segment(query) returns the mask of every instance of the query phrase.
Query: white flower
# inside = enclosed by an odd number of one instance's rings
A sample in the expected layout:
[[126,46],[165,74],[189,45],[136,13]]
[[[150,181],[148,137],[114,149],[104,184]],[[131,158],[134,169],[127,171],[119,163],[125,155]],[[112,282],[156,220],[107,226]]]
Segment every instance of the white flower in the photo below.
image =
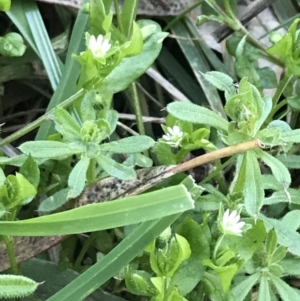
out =
[[241,233],[244,231],[241,229],[245,224],[245,222],[240,222],[240,216],[236,210],[235,210],[230,213],[229,209],[227,209],[223,216],[221,223],[221,226],[223,230],[224,234],[228,234],[241,236]]
[[169,127],[168,127],[166,131],[166,135],[163,135],[162,137],[165,141],[168,144],[174,147],[178,147],[180,144],[183,138],[184,134],[181,130],[180,127],[175,125],[173,128]]
[[110,42],[109,44],[109,39],[105,38],[103,35],[99,35],[97,38],[93,35],[91,35],[89,40],[88,43],[88,47],[91,51],[94,56],[95,57],[97,58],[104,57],[106,53],[110,50],[111,46]]

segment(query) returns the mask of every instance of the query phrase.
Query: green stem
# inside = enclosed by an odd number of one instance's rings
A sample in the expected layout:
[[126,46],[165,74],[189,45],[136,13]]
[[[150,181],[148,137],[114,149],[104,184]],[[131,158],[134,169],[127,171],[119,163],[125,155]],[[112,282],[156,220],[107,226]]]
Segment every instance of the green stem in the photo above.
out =
[[114,4],[115,12],[117,19],[118,25],[121,32],[122,33],[124,34],[124,30],[123,25],[121,18],[121,14],[119,6],[119,0],[114,0]]
[[228,188],[225,180],[221,172],[222,169],[221,168],[222,165],[220,159],[216,161],[215,162],[215,166],[217,170],[219,170],[215,175],[215,179],[218,184],[220,192],[226,195],[228,190]]
[[211,1],[206,1],[213,9],[226,19],[226,18],[231,20],[231,21],[236,24],[232,26],[232,25],[226,22],[228,26],[235,30],[239,27],[239,32],[246,36],[247,41],[259,49],[264,53],[265,58],[269,60],[271,62],[279,66],[284,67],[284,62],[282,61],[277,57],[267,52],[263,44],[261,44],[259,40],[254,37],[243,25],[233,12],[229,4],[229,1],[225,1],[225,5],[226,11],[225,13],[213,0],[213,3],[208,3]]
[[270,113],[268,117],[265,122],[266,126],[267,125],[272,121],[274,116],[281,108],[287,104],[287,100],[285,99],[283,100],[274,107],[273,108]]
[[225,18],[229,18],[228,17],[225,11],[214,1],[208,0],[204,0],[211,8],[221,16]]
[[278,87],[274,95],[272,100],[273,104],[273,107],[276,106],[280,98],[286,87],[290,81],[292,79],[293,75],[288,75],[286,72],[283,78],[280,82]]
[[284,77],[280,82],[278,87],[272,99],[273,107],[273,108],[270,113],[265,122],[265,124],[269,124],[272,120],[273,116],[277,113],[280,108],[286,104],[285,100],[284,100],[278,104],[278,102],[281,96],[289,82],[292,79],[293,75],[287,75],[287,72],[284,76]]
[[142,112],[138,96],[136,85],[137,84],[133,83],[130,85],[130,89],[132,98],[132,102],[134,109],[138,130],[140,135],[145,135],[145,130],[143,121],[142,116]]
[[181,19],[187,14],[194,9],[202,4],[202,3],[198,1],[198,2],[191,6],[187,9],[185,10],[175,18],[170,22],[163,28],[163,31],[167,31],[168,30]]
[[95,159],[91,159],[90,162],[87,172],[87,180],[88,184],[91,184],[95,182],[96,180],[96,161]]
[[[3,146],[10,143],[19,138],[32,131],[38,127],[45,121],[51,119],[52,116],[55,110],[55,108],[53,108],[48,112],[34,121],[18,131],[5,138],[1,140],[0,141],[0,146]],[[55,107],[59,107],[65,108],[69,106],[75,101],[82,97],[84,95],[85,91],[81,88],[77,93],[72,96]]]
[[74,265],[74,270],[79,271],[80,271],[81,263],[83,259],[83,258],[91,244],[94,239],[96,239],[98,233],[97,232],[93,232],[84,243],[78,256],[77,257],[77,258]]
[[221,234],[223,235],[219,237],[215,246],[213,254],[213,260],[216,260],[218,250],[224,237],[225,237],[225,234]]
[[13,273],[13,274],[17,275],[19,274],[19,270],[15,255],[13,243],[13,239],[6,235],[3,235],[2,237],[7,249],[7,251],[10,263],[11,269]]
[[220,172],[220,171],[225,169],[227,166],[235,161],[236,157],[234,155],[224,163],[221,165],[217,167],[217,169],[209,173],[209,175],[202,180],[199,184],[200,186],[206,183],[216,176],[216,174]]

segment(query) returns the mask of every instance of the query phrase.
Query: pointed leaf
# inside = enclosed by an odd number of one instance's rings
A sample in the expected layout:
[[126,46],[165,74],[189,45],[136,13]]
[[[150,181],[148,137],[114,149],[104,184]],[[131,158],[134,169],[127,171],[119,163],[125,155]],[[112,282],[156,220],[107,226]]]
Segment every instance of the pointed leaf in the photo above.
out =
[[111,142],[107,143],[101,145],[101,151],[105,151],[115,153],[121,154],[125,153],[136,153],[141,152],[148,149],[153,146],[155,142],[151,137],[145,136],[139,135],[141,136],[133,136],[121,139],[121,140]]
[[263,204],[264,194],[262,178],[259,165],[254,151],[249,151],[245,154],[245,158],[244,158],[246,166],[245,171],[246,172],[245,177],[244,195],[245,199],[244,201],[247,212],[253,216],[257,216]]
[[226,120],[216,113],[208,109],[191,103],[181,102],[176,102],[170,103],[167,107],[168,112],[174,116],[182,120],[214,127],[227,133],[229,123]]
[[272,301],[272,299],[270,293],[270,288],[268,280],[268,276],[264,275],[261,278],[259,286],[258,299],[257,301]]
[[81,153],[82,150],[80,149],[77,150],[74,148],[71,149],[68,145],[62,142],[56,141],[30,141],[22,144],[19,148],[22,152],[28,155],[32,155],[32,157],[37,158],[53,159],[62,157],[66,156],[70,156],[77,153]]
[[230,298],[230,301],[243,301],[246,297],[254,285],[256,284],[260,277],[260,273],[258,272],[254,274],[251,275],[251,276],[244,278],[246,279],[242,281],[233,287],[231,291],[232,295]]
[[90,159],[89,158],[84,156],[80,160],[75,166],[69,175],[68,184],[69,189],[68,198],[69,199],[75,198],[81,194],[85,186],[86,178],[87,171],[90,163]]
[[136,174],[133,168],[134,167],[129,167],[119,163],[107,156],[101,155],[100,155],[96,158],[98,163],[101,166],[105,172],[112,176],[122,180],[128,180],[136,178]]
[[288,170],[283,163],[282,163],[277,159],[270,155],[268,153],[261,150],[257,150],[257,155],[263,160],[265,164],[269,166],[272,171],[272,173],[276,179],[278,181],[283,184],[284,188],[287,188],[291,183],[291,178],[290,174]]
[[276,277],[271,274],[269,274],[269,277],[271,281],[275,287],[281,298],[284,301],[298,300],[299,298],[299,296],[294,289],[285,282],[278,277]]
[[0,275],[0,298],[18,298],[28,296],[32,294],[35,291],[39,284],[32,280],[24,276],[10,275]]

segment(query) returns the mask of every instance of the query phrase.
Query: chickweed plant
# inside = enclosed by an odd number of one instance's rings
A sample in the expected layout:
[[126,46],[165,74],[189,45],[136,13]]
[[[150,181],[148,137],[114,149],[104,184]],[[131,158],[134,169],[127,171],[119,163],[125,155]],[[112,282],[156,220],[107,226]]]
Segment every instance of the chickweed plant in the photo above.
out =
[[[167,35],[156,22],[149,20],[136,20],[138,1],[125,0],[121,10],[117,1],[92,0],[85,3],[75,22],[65,63],[60,60],[53,50],[36,4],[33,0],[14,2],[10,9],[6,6],[9,1],[1,0],[1,6],[18,28],[21,34],[8,34],[0,39],[0,53],[4,56],[22,56],[27,47],[38,54],[44,65],[54,92],[46,113],[23,128],[0,141],[0,145],[4,146],[38,128],[37,139],[18,144],[21,154],[11,157],[0,154],[0,233],[4,250],[0,252],[0,262],[9,261],[10,270],[0,275],[0,298],[22,298],[30,295],[35,300],[82,300],[91,295],[98,300],[196,301],[200,300],[227,301],[290,301],[300,299],[300,290],[293,286],[293,280],[300,277],[300,192],[290,170],[300,168],[299,146],[300,142],[298,80],[300,72],[299,31],[297,27],[300,19],[295,19],[285,36],[272,35],[273,45],[267,49],[248,33],[233,12],[232,1],[224,0],[224,9],[213,0],[203,1],[213,14],[198,17],[198,26],[209,20],[225,23],[236,31],[227,41],[228,52],[235,58],[235,71],[239,81],[220,71],[199,72],[199,76],[212,89],[217,89],[224,100],[223,113],[189,102],[174,101],[166,105],[165,122],[158,137],[147,135],[143,122],[135,81],[147,71],[157,58]],[[131,92],[131,104],[135,111],[138,134],[125,137],[117,134],[119,114],[114,108],[113,95],[128,88]],[[37,237],[65,236],[79,233],[82,244],[78,247],[76,235],[63,241],[59,266],[43,258],[27,260],[36,255],[30,248]],[[198,183],[189,175],[178,172],[186,169],[181,164],[190,153],[201,149],[214,155],[210,174]],[[271,68],[263,71],[256,68],[256,60],[261,57],[282,67],[286,72],[278,84]],[[97,203],[97,194],[121,190],[119,199],[108,202]],[[104,183],[85,204],[82,195],[89,185]],[[158,166],[169,166],[175,172],[167,179],[155,172],[154,162]],[[150,178],[137,177],[136,169],[142,168],[154,171]],[[22,219],[23,206],[31,206],[35,213]],[[18,171],[7,175],[4,171],[5,166],[14,166]],[[264,88],[277,89],[273,97],[265,95]],[[132,184],[128,192],[121,183],[139,183],[139,189]],[[34,237],[17,244],[15,237]],[[85,205],[74,209],[73,199]],[[145,193],[140,193],[147,184],[150,190]],[[47,287],[47,293],[42,296],[43,287]],[[200,163],[191,163],[190,169]],[[110,10],[113,4],[116,15]],[[67,89],[67,83],[74,88]],[[39,34],[45,35],[41,41]]]

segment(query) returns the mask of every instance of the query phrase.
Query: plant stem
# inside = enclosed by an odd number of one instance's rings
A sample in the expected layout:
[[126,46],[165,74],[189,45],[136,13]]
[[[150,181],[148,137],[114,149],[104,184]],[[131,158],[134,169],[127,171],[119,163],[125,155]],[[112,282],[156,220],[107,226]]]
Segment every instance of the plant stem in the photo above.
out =
[[213,260],[216,260],[217,254],[217,252],[223,239],[225,236],[225,234],[221,234],[223,235],[219,237],[215,246],[213,254]]
[[96,161],[95,159],[91,159],[90,162],[87,172],[87,180],[88,184],[91,184],[95,182],[96,178]]
[[281,101],[279,104],[277,104],[280,98],[286,87],[290,81],[293,77],[293,75],[287,75],[287,73],[286,72],[283,78],[280,82],[278,87],[272,99],[273,107],[273,108],[270,113],[265,122],[265,124],[269,124],[272,120],[274,115],[278,112],[279,109],[287,103],[286,100]]
[[82,88],[78,92],[49,111],[42,116],[37,119],[21,129],[7,137],[1,140],[0,141],[0,146],[3,146],[12,142],[17,139],[21,137],[40,126],[43,122],[47,120],[51,120],[51,118],[56,108],[59,107],[65,108],[69,106],[75,101],[83,96],[85,92]]
[[90,246],[93,240],[96,239],[96,238],[98,234],[97,232],[93,232],[87,239],[84,243],[79,254],[76,259],[74,266],[74,270],[80,272],[80,269],[81,263],[85,254]]
[[13,274],[17,275],[19,274],[19,270],[15,255],[13,243],[12,238],[6,235],[3,235],[2,237],[7,249],[7,251],[10,263],[11,269],[13,273]]
[[286,72],[283,78],[280,82],[278,87],[272,100],[273,104],[273,107],[276,106],[280,98],[286,87],[290,81],[293,77],[293,75],[288,75]]
[[202,4],[202,3],[198,1],[198,2],[191,6],[187,9],[177,16],[163,28],[163,31],[167,31],[168,30],[181,19],[191,11]]
[[130,90],[132,98],[132,102],[134,109],[138,130],[141,136],[145,134],[145,129],[144,127],[141,108],[139,100],[136,86],[135,82],[130,85]]
[[282,61],[277,57],[271,54],[267,53],[267,52],[263,44],[250,33],[243,25],[233,12],[229,4],[229,2],[225,1],[226,8],[226,12],[225,12],[215,3],[208,3],[211,1],[206,1],[214,10],[226,19],[226,18],[231,20],[231,21],[236,24],[234,26],[230,26],[230,24],[226,22],[227,26],[231,27],[233,30],[237,30],[246,36],[247,41],[259,49],[264,53],[266,59],[267,59],[271,62],[279,66],[284,67],[284,62]]
[[217,167],[217,169],[209,173],[209,175],[202,180],[199,184],[200,186],[206,183],[216,176],[216,174],[220,172],[220,171],[225,169],[229,164],[234,163],[232,162],[236,159],[235,158],[233,155],[231,158],[226,161],[226,162],[221,165]]
[[216,174],[214,178],[218,184],[220,192],[226,195],[228,190],[228,188],[225,180],[221,172],[221,164],[222,166],[220,159],[215,161],[215,167],[219,170]]
[[273,116],[284,106],[287,104],[287,100],[285,99],[283,100],[274,107],[273,108],[270,113],[268,117],[265,122],[266,126],[267,125],[273,120]]
[[114,0],[114,4],[115,12],[117,19],[118,25],[120,30],[124,35],[124,31],[123,24],[121,18],[121,14],[119,6],[119,2],[118,0]]
[[175,166],[169,169],[167,172],[171,172],[176,173],[183,172],[204,164],[226,157],[228,157],[232,156],[236,154],[243,153],[249,150],[260,148],[263,148],[264,146],[260,140],[256,139],[235,145],[230,146],[225,148],[216,150],[201,156],[195,158],[178,165]]

